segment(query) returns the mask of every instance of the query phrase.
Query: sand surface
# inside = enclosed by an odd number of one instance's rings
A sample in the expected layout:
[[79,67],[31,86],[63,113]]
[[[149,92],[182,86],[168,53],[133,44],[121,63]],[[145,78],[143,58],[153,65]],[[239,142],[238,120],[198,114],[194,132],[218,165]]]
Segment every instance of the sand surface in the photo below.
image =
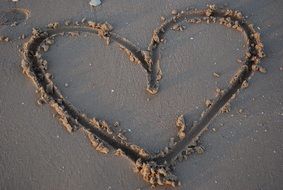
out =
[[[19,16],[21,22],[15,26],[0,24],[0,35],[9,37],[12,41],[0,43],[0,189],[151,189],[149,185],[138,175],[133,173],[132,166],[126,159],[117,157],[112,154],[102,155],[93,150],[83,134],[79,132],[68,134],[57,121],[48,105],[40,106],[36,103],[38,97],[30,80],[22,74],[20,66],[21,56],[18,49],[25,41],[17,38],[23,34],[30,36],[33,27],[45,27],[49,22],[70,20],[79,21],[84,17],[90,20],[107,21],[114,27],[114,31],[132,42],[141,49],[147,49],[153,30],[160,24],[160,16],[170,16],[172,9],[182,10],[188,7],[204,7],[208,1],[162,0],[125,1],[104,0],[100,7],[91,10],[87,1],[51,1],[21,0],[16,5],[8,1],[0,1],[0,12],[16,7],[29,10],[29,18],[25,21]],[[49,70],[54,76],[54,81],[66,98],[82,111],[88,115],[106,120],[110,123],[119,122],[129,140],[155,153],[168,143],[168,139],[176,134],[175,120],[180,114],[184,114],[187,124],[199,119],[201,112],[205,109],[204,100],[215,96],[215,87],[226,88],[230,78],[240,65],[235,61],[244,55],[244,40],[241,34],[218,25],[199,24],[188,27],[185,31],[179,32],[169,31],[166,35],[166,44],[161,45],[161,65],[163,76],[158,95],[150,95],[145,90],[147,81],[145,73],[141,66],[132,64],[125,54],[114,45],[106,46],[104,41],[91,35],[81,35],[77,37],[59,37],[44,57],[49,62]],[[229,7],[241,10],[256,27],[261,34],[267,56],[261,63],[267,70],[266,74],[256,73],[249,81],[249,88],[240,91],[239,95],[231,103],[231,111],[216,117],[209,125],[209,131],[202,136],[201,143],[206,151],[201,155],[192,155],[188,160],[178,164],[175,171],[182,183],[180,189],[282,189],[283,161],[283,89],[282,52],[283,32],[283,3],[279,1],[262,1],[244,0],[228,2]],[[213,76],[213,72],[220,73],[220,78]],[[225,5],[223,1],[208,2]],[[172,189],[163,186],[156,189]]]

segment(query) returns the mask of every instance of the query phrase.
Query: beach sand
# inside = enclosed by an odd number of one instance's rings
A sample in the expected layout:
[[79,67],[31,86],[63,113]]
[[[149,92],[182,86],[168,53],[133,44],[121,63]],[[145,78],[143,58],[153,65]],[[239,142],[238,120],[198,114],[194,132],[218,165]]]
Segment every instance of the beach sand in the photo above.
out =
[[[32,83],[22,72],[20,66],[22,58],[19,49],[30,35],[33,27],[45,27],[49,22],[80,21],[84,19],[110,23],[114,28],[115,33],[129,40],[142,50],[147,48],[154,29],[160,25],[160,16],[169,17],[173,9],[184,10],[189,7],[204,8],[208,1],[174,0],[137,1],[118,0],[103,0],[101,6],[90,9],[88,1],[20,0],[17,4],[7,1],[0,1],[1,20],[5,11],[17,7],[21,14],[16,17],[20,21],[14,26],[0,22],[0,36],[8,36],[11,41],[0,43],[0,189],[144,189],[150,189],[150,185],[143,180],[141,176],[133,172],[133,164],[123,157],[117,157],[112,154],[103,155],[95,151],[82,132],[68,133],[53,116],[53,112],[48,105],[39,106],[37,102],[38,96]],[[177,116],[184,114],[186,123],[190,125],[197,120],[205,109],[205,100],[215,98],[215,88],[226,88],[232,75],[240,67],[236,60],[242,58],[245,51],[243,35],[219,25],[198,24],[189,26],[182,32],[169,31],[166,35],[166,43],[161,45],[161,67],[163,75],[158,93],[154,96],[146,92],[147,79],[145,70],[139,65],[132,63],[116,44],[105,45],[104,41],[95,36],[83,33],[77,37],[59,37],[43,56],[48,62],[48,70],[55,76],[53,80],[67,100],[89,116],[105,120],[111,124],[118,122],[130,142],[136,143],[150,152],[157,152],[168,144],[168,139],[177,133],[175,124]],[[282,178],[283,174],[283,128],[283,53],[282,49],[283,37],[283,2],[256,0],[231,1],[227,4],[220,0],[211,2],[221,6],[226,5],[231,8],[241,10],[261,35],[267,57],[260,62],[267,70],[267,74],[257,73],[250,79],[248,89],[242,89],[231,103],[231,112],[220,114],[211,121],[206,132],[201,137],[200,142],[205,151],[200,155],[193,154],[185,161],[178,163],[174,172],[183,184],[176,189],[271,189],[278,190],[283,188]],[[22,19],[22,14],[28,14],[27,20]],[[171,189],[171,187],[158,187],[155,189]],[[27,38],[18,39],[23,33]]]

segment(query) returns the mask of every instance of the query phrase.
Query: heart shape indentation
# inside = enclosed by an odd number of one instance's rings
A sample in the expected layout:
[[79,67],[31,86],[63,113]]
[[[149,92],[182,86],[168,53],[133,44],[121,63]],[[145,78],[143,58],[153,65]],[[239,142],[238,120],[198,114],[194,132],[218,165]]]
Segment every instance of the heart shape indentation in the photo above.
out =
[[[153,185],[170,185],[174,186],[178,184],[177,178],[172,173],[172,168],[176,161],[196,151],[202,151],[197,142],[200,136],[206,128],[208,124],[217,114],[220,110],[224,112],[229,102],[251,75],[252,71],[259,71],[263,69],[258,65],[260,59],[264,57],[263,48],[259,35],[254,29],[252,25],[248,23],[239,11],[227,9],[219,9],[212,5],[200,10],[194,9],[178,12],[176,11],[172,12],[173,17],[163,21],[161,25],[154,30],[150,43],[147,50],[142,51],[132,43],[124,38],[113,32],[113,28],[107,23],[83,22],[77,25],[73,25],[61,26],[57,23],[50,24],[46,31],[42,31],[38,29],[34,29],[31,37],[24,47],[22,64],[23,72],[32,80],[41,96],[39,103],[47,102],[55,111],[56,116],[67,130],[71,132],[81,129],[85,132],[92,145],[99,151],[103,153],[109,153],[109,146],[116,150],[116,154],[125,156],[134,162],[136,170],[143,176],[143,179]],[[97,34],[101,38],[108,44],[112,41],[119,44],[122,49],[128,54],[130,60],[135,63],[141,65],[146,72],[148,81],[147,90],[150,94],[154,95],[158,93],[160,83],[162,79],[162,73],[159,56],[160,52],[159,44],[163,42],[165,33],[171,28],[174,30],[182,30],[182,26],[177,24],[185,20],[191,24],[204,22],[209,23],[217,23],[236,30],[243,33],[246,38],[248,49],[245,55],[246,60],[232,78],[230,82],[230,86],[225,90],[219,90],[217,98],[209,102],[208,108],[202,115],[199,121],[190,128],[186,128],[186,125],[183,116],[178,117],[176,124],[179,130],[177,141],[171,139],[169,143],[169,147],[165,147],[159,154],[152,154],[137,145],[128,142],[122,134],[114,132],[105,121],[101,121],[94,118],[87,117],[86,114],[80,112],[72,103],[67,101],[53,81],[52,74],[48,73],[47,66],[47,62],[43,60],[41,55],[42,51],[47,51],[49,46],[53,44],[54,36],[64,33],[77,36],[77,32],[85,32]]]

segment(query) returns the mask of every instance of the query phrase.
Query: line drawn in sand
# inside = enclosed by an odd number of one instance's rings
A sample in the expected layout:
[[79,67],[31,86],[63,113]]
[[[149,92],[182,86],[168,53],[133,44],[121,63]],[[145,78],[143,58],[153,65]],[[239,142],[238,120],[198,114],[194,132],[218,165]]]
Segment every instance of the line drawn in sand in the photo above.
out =
[[4,10],[0,10],[0,26],[3,25],[15,25],[20,23],[23,22],[28,19],[30,15],[30,11],[28,9],[20,8],[11,8],[13,9]]
[[[202,153],[203,149],[199,145],[199,138],[206,129],[208,124],[220,112],[225,112],[229,111],[229,102],[234,99],[244,83],[250,78],[255,71],[264,71],[264,68],[259,65],[260,61],[265,55],[263,51],[263,45],[260,39],[260,34],[256,32],[252,24],[249,24],[240,11],[223,8],[218,8],[214,5],[208,5],[208,7],[203,9],[189,9],[182,11],[172,10],[172,17],[167,19],[162,16],[162,24],[153,31],[152,37],[147,50],[141,50],[127,39],[121,37],[113,31],[112,25],[106,23],[86,22],[84,18],[82,22],[74,24],[67,22],[62,26],[58,23],[50,23],[47,30],[34,29],[30,38],[24,45],[22,52],[23,57],[21,65],[23,69],[23,73],[31,79],[36,87],[36,91],[40,96],[38,104],[48,103],[54,110],[58,119],[69,132],[80,130],[84,131],[92,146],[98,151],[104,154],[109,153],[111,148],[117,156],[124,156],[134,163],[134,169],[137,173],[141,174],[144,180],[153,186],[162,185],[170,185],[174,187],[181,184],[173,173],[175,164],[179,161],[185,160],[191,154],[195,152]],[[164,37],[167,31],[171,29],[179,31],[184,29],[180,23],[184,21],[189,24],[208,23],[216,23],[238,31],[244,34],[246,40],[247,50],[245,54],[245,60],[240,67],[231,78],[229,87],[224,90],[217,89],[217,97],[209,101],[208,108],[204,111],[199,120],[192,127],[188,128],[182,115],[177,118],[176,125],[178,129],[177,137],[170,138],[168,146],[167,146],[157,154],[150,153],[143,148],[135,144],[128,142],[126,137],[123,134],[114,132],[106,121],[88,117],[66,100],[52,80],[52,74],[48,72],[48,62],[42,58],[42,53],[46,51],[54,42],[56,35],[78,35],[83,32],[92,33],[105,40],[107,45],[112,41],[119,45],[133,63],[141,65],[146,72],[148,81],[146,90],[153,95],[157,95],[160,83],[162,80],[162,75],[159,45],[164,42]]]

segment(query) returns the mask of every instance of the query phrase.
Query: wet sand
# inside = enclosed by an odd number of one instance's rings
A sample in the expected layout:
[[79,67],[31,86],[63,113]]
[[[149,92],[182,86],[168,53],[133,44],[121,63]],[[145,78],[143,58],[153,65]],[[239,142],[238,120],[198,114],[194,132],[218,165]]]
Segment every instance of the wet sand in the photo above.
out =
[[[168,144],[168,140],[177,133],[176,122],[177,117],[183,114],[186,125],[191,127],[193,122],[199,119],[203,111],[207,109],[205,103],[205,99],[213,99],[217,88],[225,89],[229,85],[229,81],[240,65],[236,60],[243,58],[245,48],[241,47],[246,43],[242,35],[218,25],[200,24],[188,27],[183,31],[170,30],[166,36],[166,43],[160,46],[160,65],[162,76],[158,93],[154,96],[146,92],[147,84],[146,69],[140,64],[133,64],[119,48],[105,45],[105,41],[93,36],[83,34],[79,36],[59,37],[44,56],[48,63],[48,69],[54,76],[53,81],[68,101],[88,116],[106,120],[111,126],[119,122],[117,131],[127,137],[129,142],[137,144],[152,153],[156,153]],[[17,48],[29,39],[22,40],[22,33],[29,37],[33,26],[45,27],[50,22],[70,20],[80,21],[84,18],[101,22],[108,21],[114,28],[114,32],[126,38],[142,50],[146,49],[151,38],[153,30],[160,25],[160,16],[170,17],[173,9],[183,10],[191,5],[186,2],[167,2],[159,9],[147,6],[150,2],[134,2],[128,3],[104,2],[102,6],[91,11],[87,2],[75,2],[79,5],[69,5],[33,2],[20,1],[16,6],[30,10],[29,19],[15,26],[1,25],[1,35],[9,37],[10,41],[1,43],[1,64],[3,76],[1,83],[1,124],[2,136],[1,141],[1,187],[8,189],[73,189],[83,188],[108,189],[147,189],[151,187],[132,171],[133,165],[124,158],[117,157],[112,154],[102,155],[94,151],[82,133],[78,132],[69,135],[61,126],[49,106],[38,106],[36,100],[40,97],[34,93],[35,89],[27,78],[22,75],[20,65],[22,58]],[[267,70],[266,74],[256,73],[248,82],[248,88],[242,89],[232,102],[228,113],[219,114],[208,126],[208,130],[200,139],[202,155],[194,155],[177,165],[174,171],[182,183],[181,189],[207,189],[213,186],[220,189],[256,188],[267,189],[278,189],[282,186],[279,179],[283,169],[279,167],[282,162],[280,137],[282,133],[282,103],[280,83],[282,72],[280,60],[280,33],[281,23],[272,15],[280,7],[280,3],[261,3],[243,2],[241,6],[230,3],[229,7],[241,10],[255,26],[261,34],[267,56],[261,63]],[[54,10],[58,9],[58,13],[46,16],[39,8],[46,6]],[[4,2],[2,6],[6,9],[13,8],[13,4]],[[262,6],[274,11],[261,12]],[[204,8],[205,4],[198,3],[194,7]],[[257,167],[257,162],[261,162],[262,168]],[[59,10],[66,10],[64,14]]]

